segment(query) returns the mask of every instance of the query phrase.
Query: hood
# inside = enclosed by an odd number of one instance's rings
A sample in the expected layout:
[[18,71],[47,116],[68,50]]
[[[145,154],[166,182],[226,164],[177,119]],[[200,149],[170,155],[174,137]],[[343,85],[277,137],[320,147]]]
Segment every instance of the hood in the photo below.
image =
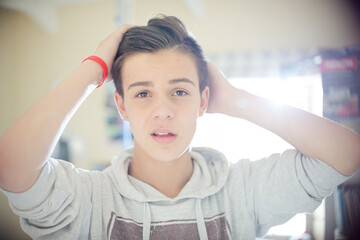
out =
[[190,179],[176,198],[169,198],[151,186],[128,175],[128,168],[133,156],[133,149],[127,149],[119,156],[112,160],[112,167],[105,170],[111,179],[119,193],[124,197],[138,202],[143,205],[143,219],[142,223],[143,229],[143,240],[149,240],[151,235],[151,225],[152,213],[150,203],[173,203],[183,199],[192,198],[195,202],[195,212],[198,231],[200,240],[208,240],[206,227],[201,205],[201,201],[206,197],[214,194],[221,190],[227,179],[229,172],[229,165],[223,154],[215,150],[208,148],[193,148],[191,152],[191,156],[194,168],[193,173]]
[[126,150],[120,155],[114,158],[111,163],[112,165],[109,174],[112,179],[115,186],[123,197],[140,202],[175,201],[188,198],[198,198],[202,199],[210,195],[217,193],[224,185],[229,173],[229,165],[224,155],[216,150],[209,148],[192,148],[191,155],[194,167],[192,176],[188,182],[176,198],[170,198],[164,195],[151,186],[128,175],[128,168],[133,156],[133,148],[131,148]]

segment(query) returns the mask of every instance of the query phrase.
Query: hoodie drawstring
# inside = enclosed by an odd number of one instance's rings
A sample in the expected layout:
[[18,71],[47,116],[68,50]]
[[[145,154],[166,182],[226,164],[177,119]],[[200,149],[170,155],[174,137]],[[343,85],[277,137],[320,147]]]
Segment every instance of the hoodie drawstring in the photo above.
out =
[[[204,218],[203,215],[201,205],[201,199],[197,198],[199,199],[196,199],[196,220],[198,231],[198,235],[199,233],[200,240],[208,240],[207,231]],[[143,240],[148,240],[150,239],[151,221],[151,212],[150,207],[148,202],[144,202],[143,221]]]
[[206,226],[205,225],[205,221],[202,212],[201,204],[201,200],[199,197],[196,201],[196,219],[198,231],[200,239],[201,240],[206,240],[208,239]]
[[151,212],[150,207],[148,203],[149,202],[145,202],[144,204],[143,221],[143,240],[149,240],[150,238],[151,220]]

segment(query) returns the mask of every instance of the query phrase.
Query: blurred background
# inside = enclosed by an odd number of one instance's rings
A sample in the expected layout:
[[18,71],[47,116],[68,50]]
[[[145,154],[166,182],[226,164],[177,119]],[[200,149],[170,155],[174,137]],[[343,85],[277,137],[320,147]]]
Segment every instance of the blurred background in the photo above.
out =
[[[87,56],[92,55],[99,42],[123,23],[145,25],[148,19],[159,14],[174,15],[181,19],[203,48],[205,55],[220,68],[234,85],[279,102],[293,105],[332,119],[360,132],[359,108],[360,84],[359,64],[360,40],[360,9],[357,0],[303,0],[299,1],[277,0],[262,1],[258,0],[50,0],[0,0],[0,111],[0,135],[37,100],[69,75]],[[132,138],[128,125],[121,120],[114,105],[112,83],[96,90],[79,109],[65,130],[54,153],[54,157],[71,161],[78,167],[89,169],[103,169],[124,148],[131,146]],[[245,121],[214,115],[202,117],[199,121],[199,126],[192,145],[214,147],[224,152],[231,162],[244,158],[255,160],[292,147],[281,139]],[[353,209],[360,209],[359,205],[343,206],[337,202],[343,197],[340,186],[329,199],[313,214],[300,214],[284,226],[271,229],[267,238],[278,239],[294,239],[306,232],[302,239],[344,239],[350,227],[359,221],[348,222],[346,211],[353,213]],[[30,239],[20,229],[18,217],[12,214],[5,196],[0,192],[0,239]],[[342,187],[359,186],[360,180],[356,177]],[[358,189],[354,196],[354,202],[359,199]]]

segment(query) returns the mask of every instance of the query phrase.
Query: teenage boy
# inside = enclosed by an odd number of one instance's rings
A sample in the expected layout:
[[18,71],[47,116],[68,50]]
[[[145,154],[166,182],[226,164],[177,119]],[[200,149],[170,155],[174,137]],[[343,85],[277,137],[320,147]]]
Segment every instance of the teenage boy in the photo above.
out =
[[[265,234],[270,227],[284,222],[298,212],[312,212],[336,185],[347,179],[360,165],[360,136],[330,121],[295,108],[283,106],[279,108],[269,101],[233,87],[212,63],[205,63],[200,47],[188,34],[182,23],[175,17],[161,17],[150,20],[145,27],[122,26],[100,44],[93,57],[83,62],[73,74],[29,109],[0,139],[0,187],[9,199],[13,211],[21,217],[21,225],[25,232],[37,239],[249,239]],[[126,150],[112,161],[112,166],[101,172],[77,169],[70,163],[50,158],[54,146],[66,125],[79,106],[107,74],[107,67],[111,68],[116,88],[115,97],[118,108],[124,120],[129,121],[134,137],[134,148]],[[196,128],[196,120],[206,112],[220,113],[248,120],[275,133],[297,148],[253,162],[243,160],[230,167],[224,156],[215,150],[206,148],[190,149],[190,143]]]

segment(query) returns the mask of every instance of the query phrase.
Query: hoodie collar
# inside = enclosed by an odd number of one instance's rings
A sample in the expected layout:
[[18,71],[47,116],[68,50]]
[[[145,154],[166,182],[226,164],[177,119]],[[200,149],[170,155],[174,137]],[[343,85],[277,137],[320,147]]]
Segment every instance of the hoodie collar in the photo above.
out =
[[173,202],[181,199],[190,198],[200,198],[202,199],[219,191],[224,185],[229,173],[229,165],[224,155],[216,150],[209,148],[192,148],[191,152],[191,156],[193,160],[194,168],[192,176],[176,198],[169,198],[151,186],[128,175],[128,168],[133,156],[133,148],[131,148],[126,150],[120,155],[112,160],[112,168],[108,169],[111,171],[110,176],[112,178],[116,188],[124,197],[140,202],[147,202],[166,201]]
[[191,198],[196,199],[196,204],[195,208],[197,226],[200,239],[204,240],[208,239],[206,227],[201,205],[201,201],[206,197],[217,193],[224,185],[229,173],[229,165],[223,154],[215,150],[208,148],[193,148],[191,152],[191,157],[193,161],[194,167],[193,173],[190,179],[176,198],[171,199],[164,195],[154,188],[147,184],[128,175],[128,168],[133,156],[133,149],[128,149],[121,155],[113,159],[112,166],[108,170],[115,186],[121,195],[129,199],[143,203],[143,239],[146,240],[150,239],[151,231],[151,211],[150,202],[166,202],[171,203],[183,199]]

